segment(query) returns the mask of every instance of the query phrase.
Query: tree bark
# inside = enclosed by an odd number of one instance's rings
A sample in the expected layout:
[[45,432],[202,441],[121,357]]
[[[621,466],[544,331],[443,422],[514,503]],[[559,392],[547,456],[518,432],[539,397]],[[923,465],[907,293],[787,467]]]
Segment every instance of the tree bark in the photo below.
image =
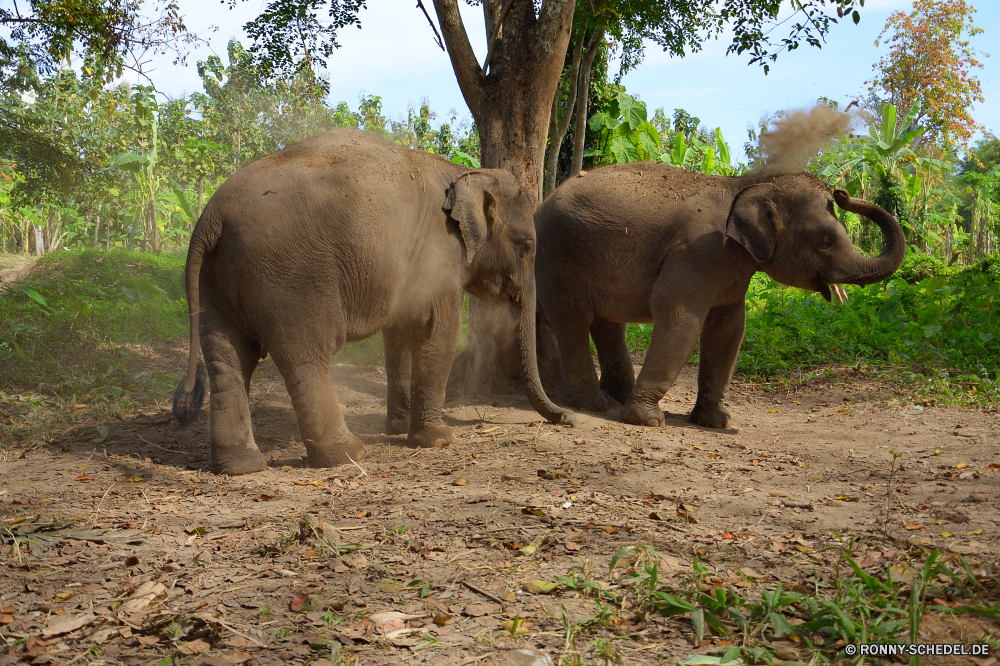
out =
[[565,108],[560,122],[559,115],[559,104],[561,93],[561,85],[556,87],[552,104],[548,136],[548,146],[546,156],[545,177],[543,195],[546,196],[554,190],[557,183],[558,157],[563,139],[570,126],[573,116],[573,111],[576,104],[581,62],[583,54],[584,38],[582,33],[578,38],[574,47],[573,57],[568,78],[568,87]]
[[[457,0],[433,0],[444,40],[460,89],[479,130],[481,145],[481,163],[483,167],[505,169],[513,173],[527,193],[541,202],[546,141],[551,106],[565,60],[575,7],[575,0],[544,0],[536,17],[533,0],[483,0],[484,20],[487,38],[496,36],[488,46],[490,58],[485,69],[477,61],[459,12]],[[469,396],[500,392],[521,392],[516,382],[520,380],[518,321],[506,305],[494,306],[470,296],[469,337],[454,364],[448,391],[453,396]]]
[[600,47],[603,43],[604,31],[603,27],[596,30],[588,47],[581,66],[579,90],[574,128],[574,143],[570,173],[570,177],[581,173],[585,148],[585,142],[588,116],[589,96],[593,62]]

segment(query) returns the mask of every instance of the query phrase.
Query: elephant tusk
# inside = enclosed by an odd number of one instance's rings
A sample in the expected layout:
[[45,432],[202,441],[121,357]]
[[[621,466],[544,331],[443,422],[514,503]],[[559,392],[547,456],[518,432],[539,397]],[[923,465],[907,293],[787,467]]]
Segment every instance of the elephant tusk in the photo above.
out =
[[843,285],[838,283],[836,286],[844,302],[849,301],[849,298]]
[[841,292],[841,288],[839,284],[830,284],[831,290],[834,297],[838,302],[838,304],[842,306],[844,304],[844,300]]

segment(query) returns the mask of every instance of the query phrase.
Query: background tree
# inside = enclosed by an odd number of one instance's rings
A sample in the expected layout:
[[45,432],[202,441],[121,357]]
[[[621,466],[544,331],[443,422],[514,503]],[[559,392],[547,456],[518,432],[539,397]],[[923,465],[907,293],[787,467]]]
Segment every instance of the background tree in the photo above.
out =
[[874,65],[875,77],[868,82],[873,98],[869,108],[877,116],[886,100],[898,109],[910,109],[917,100],[922,100],[921,111],[914,121],[926,127],[925,141],[940,148],[953,143],[964,147],[978,126],[971,114],[973,103],[984,101],[980,83],[972,71],[983,67],[967,38],[983,32],[973,24],[973,15],[977,10],[965,0],[915,0],[913,11],[908,14],[898,11],[891,14],[876,44],[888,35],[889,53]]

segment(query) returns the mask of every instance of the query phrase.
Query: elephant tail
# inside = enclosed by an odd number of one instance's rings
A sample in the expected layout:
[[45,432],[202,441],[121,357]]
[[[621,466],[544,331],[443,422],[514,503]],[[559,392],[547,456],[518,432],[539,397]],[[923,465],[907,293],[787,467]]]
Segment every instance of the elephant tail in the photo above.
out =
[[222,229],[222,215],[210,202],[196,224],[191,236],[185,268],[185,287],[189,310],[189,356],[186,376],[174,392],[172,413],[183,429],[195,421],[200,413],[204,397],[206,368],[199,360],[200,342],[199,336],[200,324],[200,307],[199,284],[201,269],[204,259],[215,247],[221,237]]

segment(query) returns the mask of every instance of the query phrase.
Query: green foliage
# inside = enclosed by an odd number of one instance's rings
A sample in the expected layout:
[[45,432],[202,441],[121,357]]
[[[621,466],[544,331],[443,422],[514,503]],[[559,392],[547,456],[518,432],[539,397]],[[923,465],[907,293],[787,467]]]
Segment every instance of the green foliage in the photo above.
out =
[[[727,639],[728,645],[709,649],[721,657],[686,661],[682,663],[776,663],[774,639],[790,637],[795,647],[784,647],[782,659],[788,660],[793,653],[795,663],[824,663],[845,657],[844,645],[871,642],[893,643],[916,642],[922,618],[927,609],[928,592],[948,598],[963,598],[973,603],[953,609],[934,606],[930,609],[952,613],[988,611],[989,607],[977,605],[972,598],[980,591],[974,576],[962,575],[968,564],[958,556],[949,559],[958,566],[950,568],[939,550],[924,554],[922,563],[912,565],[912,583],[894,581],[890,570],[883,575],[865,573],[852,556],[853,540],[829,551],[836,559],[837,574],[830,584],[817,582],[811,590],[799,585],[789,591],[779,581],[772,590],[760,587],[753,593],[732,585],[708,584],[716,575],[695,557],[691,571],[679,584],[665,579],[659,569],[660,558],[652,546],[625,546],[612,557],[607,576],[608,585],[590,584],[597,598],[623,608],[628,601],[638,613],[668,616],[686,615],[699,642],[710,632]],[[603,590],[607,588],[624,591],[620,597]],[[631,562],[617,578],[614,572],[627,562]]]
[[730,154],[719,127],[709,139],[698,127],[699,119],[691,117],[684,109],[675,109],[673,130],[666,126],[662,110],[657,110],[653,122],[649,122],[645,104],[625,92],[619,85],[615,100],[593,115],[588,122],[590,131],[596,135],[596,146],[585,153],[596,165],[656,161],[709,174],[737,175],[742,169],[730,163]]
[[30,140],[0,144],[0,250],[39,254],[59,249],[93,247],[154,250],[183,245],[209,197],[226,178],[244,165],[313,134],[337,127],[352,127],[375,133],[407,147],[431,152],[474,168],[479,167],[479,138],[475,127],[467,127],[453,115],[437,127],[427,101],[403,122],[384,117],[381,97],[363,94],[355,111],[345,102],[328,104],[325,85],[305,70],[276,78],[260,68],[236,40],[229,42],[227,65],[215,55],[198,64],[205,92],[159,103],[151,86],[104,87],[92,68],[85,67],[81,74],[65,69],[37,83],[34,96],[0,96],[0,124],[16,125]]
[[917,384],[919,390],[935,391],[959,401],[986,402],[1000,400],[1000,323],[994,314],[1000,310],[1000,257],[991,257],[976,265],[959,271],[911,252],[897,276],[885,282],[862,287],[846,287],[851,298],[843,307],[823,301],[817,294],[783,287],[760,273],[754,278],[747,299],[748,311],[746,336],[736,370],[751,379],[770,379],[793,368],[814,369],[826,364],[893,369]]
[[0,401],[14,418],[9,434],[13,441],[34,438],[56,422],[74,422],[81,414],[78,403],[91,412],[113,413],[135,400],[153,396],[164,399],[172,393],[176,380],[171,374],[147,370],[142,344],[183,335],[187,327],[187,309],[182,290],[183,256],[170,254],[146,255],[121,251],[101,252],[90,250],[82,252],[57,252],[42,258],[29,280],[6,285],[0,292],[0,387]]

